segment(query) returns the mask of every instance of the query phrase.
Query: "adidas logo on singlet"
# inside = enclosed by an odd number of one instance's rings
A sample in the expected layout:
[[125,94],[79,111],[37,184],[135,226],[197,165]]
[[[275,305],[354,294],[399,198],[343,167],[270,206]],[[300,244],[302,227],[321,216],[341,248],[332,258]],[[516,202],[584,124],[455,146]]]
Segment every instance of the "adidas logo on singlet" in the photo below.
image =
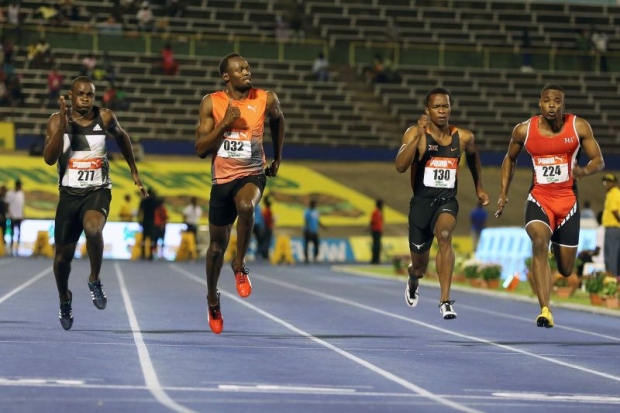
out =
[[100,124],[96,124],[94,128],[93,127],[93,131],[100,131],[103,129],[98,125]]

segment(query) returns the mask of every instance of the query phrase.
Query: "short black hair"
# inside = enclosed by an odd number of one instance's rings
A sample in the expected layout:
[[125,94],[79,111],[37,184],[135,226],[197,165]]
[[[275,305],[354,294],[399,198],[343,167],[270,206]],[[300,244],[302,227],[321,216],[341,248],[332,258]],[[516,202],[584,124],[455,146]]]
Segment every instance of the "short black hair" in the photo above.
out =
[[548,90],[554,90],[559,91],[564,94],[565,92],[563,88],[558,84],[552,84],[554,83],[545,85],[541,91],[541,97],[543,93]]
[[426,95],[425,102],[425,106],[428,107],[430,99],[431,96],[435,94],[443,94],[448,95],[450,103],[452,103],[452,99],[450,94],[446,89],[439,87],[430,90]]
[[229,60],[233,58],[242,58],[242,56],[237,53],[231,53],[227,55],[220,61],[219,66],[219,71],[220,75],[222,75],[227,72]]
[[80,76],[76,78],[71,82],[71,89],[69,90],[73,90],[75,85],[79,83],[92,83],[94,84],[92,80],[89,77],[85,76]]

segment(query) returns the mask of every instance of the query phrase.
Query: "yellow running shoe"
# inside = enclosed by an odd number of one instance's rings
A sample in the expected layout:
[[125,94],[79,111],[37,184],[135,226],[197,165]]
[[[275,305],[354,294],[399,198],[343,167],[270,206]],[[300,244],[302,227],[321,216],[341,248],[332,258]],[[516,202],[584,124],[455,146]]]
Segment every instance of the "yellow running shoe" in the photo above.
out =
[[549,308],[547,307],[542,307],[541,312],[541,313],[536,319],[536,323],[538,327],[552,328],[554,326],[554,322],[553,317]]

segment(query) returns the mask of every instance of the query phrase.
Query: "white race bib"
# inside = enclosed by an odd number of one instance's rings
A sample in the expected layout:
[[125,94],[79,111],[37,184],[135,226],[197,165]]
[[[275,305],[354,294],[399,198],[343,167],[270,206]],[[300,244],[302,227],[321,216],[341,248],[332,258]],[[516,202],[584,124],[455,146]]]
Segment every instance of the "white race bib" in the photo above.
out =
[[564,182],[569,181],[569,170],[567,156],[568,155],[565,154],[561,155],[539,156],[533,157],[534,171],[536,178],[536,182],[543,185],[548,184]]
[[245,138],[247,133],[243,132],[230,132],[225,135],[225,138],[216,155],[223,158],[247,159],[251,158],[251,140],[241,140]]
[[69,187],[82,188],[94,186],[101,186],[103,183],[103,176],[102,171],[103,161],[101,158],[89,159],[79,159],[71,158],[68,163]]
[[458,166],[458,158],[448,158],[434,157],[429,160],[426,165],[424,171],[424,178],[423,182],[426,187],[437,188],[454,188],[456,183],[456,178]]

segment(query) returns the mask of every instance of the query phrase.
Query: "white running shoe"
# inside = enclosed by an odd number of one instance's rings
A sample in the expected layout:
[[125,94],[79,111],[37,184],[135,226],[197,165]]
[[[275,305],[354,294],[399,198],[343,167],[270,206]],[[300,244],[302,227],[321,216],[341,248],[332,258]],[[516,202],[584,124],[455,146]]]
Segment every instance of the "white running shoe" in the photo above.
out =
[[410,287],[409,281],[407,281],[406,288],[405,296],[406,302],[409,307],[416,307],[418,303],[419,299],[419,282],[415,282],[417,284],[413,290]]
[[440,302],[439,308],[440,306],[440,312],[443,318],[443,319],[448,320],[457,318],[457,314],[454,310],[452,306],[454,304],[454,300],[450,300],[452,301],[445,301],[441,303]]

